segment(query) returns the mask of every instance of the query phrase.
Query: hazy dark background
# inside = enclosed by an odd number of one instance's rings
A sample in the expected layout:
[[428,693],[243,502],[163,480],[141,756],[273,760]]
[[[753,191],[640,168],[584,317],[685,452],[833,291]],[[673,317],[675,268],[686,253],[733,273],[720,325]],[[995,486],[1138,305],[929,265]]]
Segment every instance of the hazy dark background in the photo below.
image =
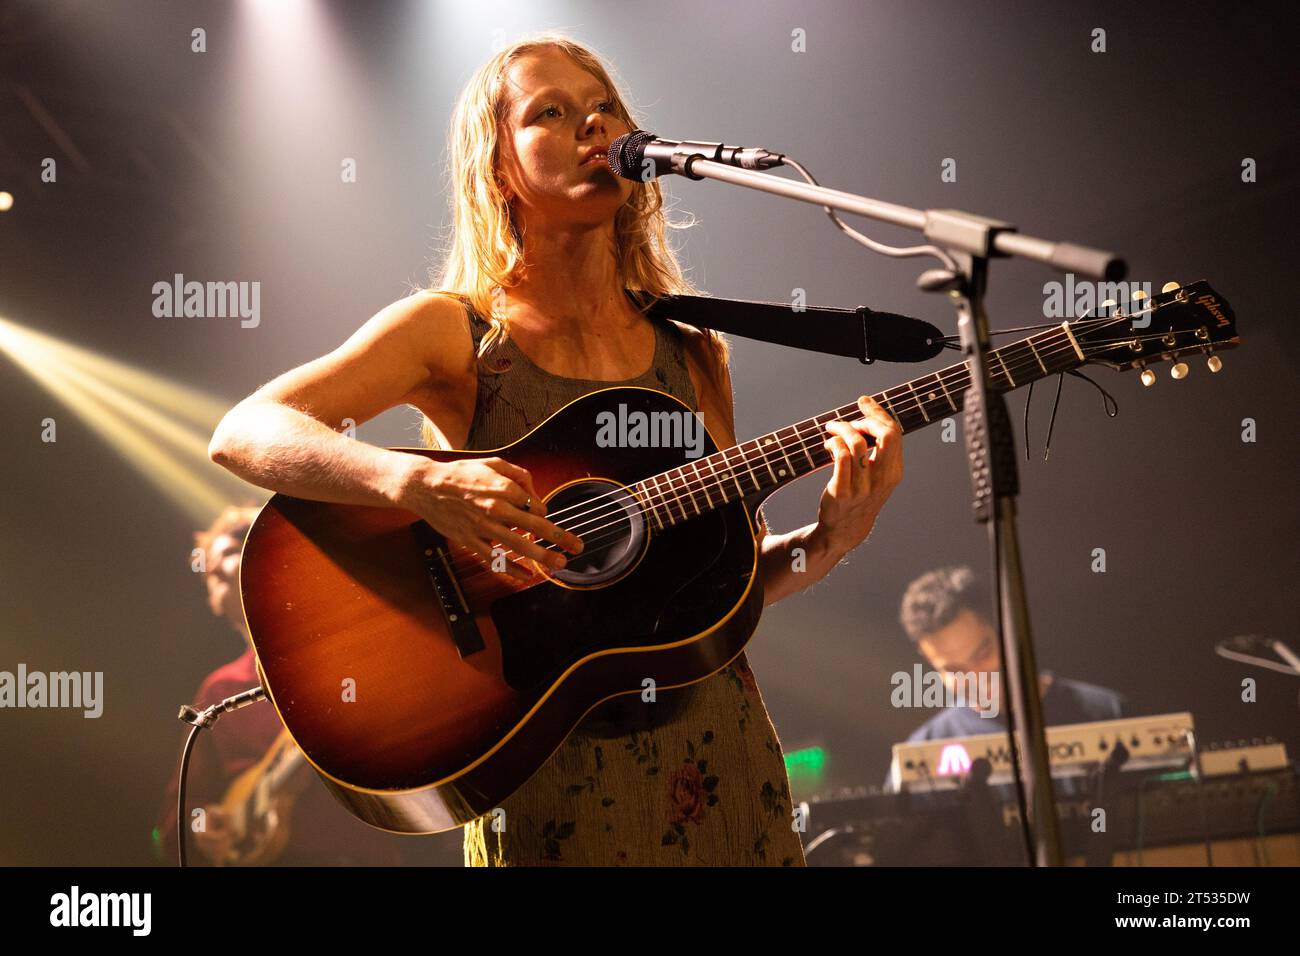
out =
[[[1093,373],[1120,401],[1112,421],[1087,383],[1067,378],[1048,463],[1040,459],[1054,381],[1035,390],[1032,462],[1021,466],[1020,534],[1040,663],[1062,675],[1117,688],[1145,712],[1194,711],[1205,741],[1272,733],[1296,741],[1298,682],[1214,657],[1214,642],[1244,632],[1294,641],[1297,513],[1292,266],[1297,181],[1295,5],[1179,4],[752,3],[662,2],[650,8],[582,2],[513,4],[319,3],[273,17],[259,3],[8,3],[0,5],[0,184],[17,202],[0,220],[0,316],[234,402],[274,375],[334,348],[370,315],[423,282],[448,220],[443,182],[446,125],[458,89],[499,40],[544,28],[566,28],[613,63],[642,127],[670,136],[766,146],[797,157],[826,185],[911,205],[960,208],[1013,221],[1027,233],[1119,250],[1137,281],[1208,279],[1235,307],[1243,343],[1216,376],[1192,358],[1190,378],[1143,389],[1134,374]],[[238,638],[206,611],[202,582],[188,568],[193,523],[78,417],[10,361],[0,356],[4,505],[0,509],[0,669],[104,670],[106,711],[98,721],[67,710],[0,711],[0,863],[148,863],[150,829],[180,740],[174,713],[208,671],[240,653]],[[936,427],[908,438],[905,475],[870,539],[825,581],[767,610],[748,652],[785,749],[822,745],[829,761],[817,793],[882,779],[891,745],[929,715],[889,707],[890,675],[916,660],[896,621],[900,595],[913,576],[944,563],[986,564],[986,529],[971,522],[963,443],[944,444]],[[681,241],[693,278],[712,295],[781,301],[803,287],[811,304],[908,311],[955,332],[950,305],[913,287],[927,260],[894,261],[869,254],[837,232],[820,209],[714,183],[670,181],[677,212],[702,219]],[[937,366],[876,366],[733,339],[737,434],[742,440],[914,377]],[[190,279],[262,282],[262,325],[242,330],[237,319],[155,319],[151,284],[180,272]],[[994,327],[1042,322],[1043,284],[1058,277],[1035,263],[997,262],[988,303]],[[773,531],[813,521],[826,471],[768,501]],[[399,408],[361,427],[357,437],[379,445],[416,445],[416,414]],[[413,858],[459,863],[460,831],[408,844]],[[31,93],[85,158],[75,162],[32,115]],[[912,242],[913,234],[853,218],[850,225],[885,241]],[[1260,703],[1239,702],[1243,677],[1259,678]],[[359,183],[339,183],[341,157],[358,159]],[[58,184],[38,181],[43,157],[59,160]],[[39,441],[43,417],[59,419],[58,444]],[[190,53],[192,27],[206,27],[208,53]],[[1092,28],[1106,29],[1108,53],[1090,53]],[[958,182],[939,181],[943,158],[957,158]],[[1242,158],[1258,161],[1258,183],[1241,183]],[[1108,573],[1090,572],[1092,549],[1106,548]],[[794,28],[807,31],[807,53],[789,51]],[[1245,417],[1258,421],[1258,442],[1240,441]],[[1025,394],[1008,400],[1018,423]]]

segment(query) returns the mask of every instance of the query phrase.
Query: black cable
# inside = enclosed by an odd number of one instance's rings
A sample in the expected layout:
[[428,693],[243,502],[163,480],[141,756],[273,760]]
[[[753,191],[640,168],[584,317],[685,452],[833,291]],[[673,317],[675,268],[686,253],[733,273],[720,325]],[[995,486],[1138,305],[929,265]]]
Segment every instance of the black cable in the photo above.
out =
[[[1082,379],[1097,388],[1102,395],[1104,413],[1111,418],[1118,417],[1118,401],[1102,386],[1078,370],[1068,370],[1057,375],[1058,383],[1049,421],[1049,425],[1044,448],[1044,461],[1048,460],[1052,435],[1062,392],[1063,375],[1069,374]],[[1029,383],[1024,413],[1023,427],[1025,439],[1025,460],[1030,461],[1029,447],[1030,443],[1029,422],[1034,382]],[[1110,411],[1113,405],[1114,411]]]
[[187,867],[186,816],[184,812],[188,767],[193,746],[199,733],[203,728],[203,724],[194,724],[184,746],[180,766],[177,811],[177,833],[179,866],[183,868]]
[[179,771],[177,818],[178,851],[179,864],[182,868],[187,866],[184,801],[190,756],[199,731],[214,724],[223,715],[268,698],[265,689],[259,685],[229,697],[201,711],[187,704],[179,708],[178,719],[191,725],[192,729],[183,750]]

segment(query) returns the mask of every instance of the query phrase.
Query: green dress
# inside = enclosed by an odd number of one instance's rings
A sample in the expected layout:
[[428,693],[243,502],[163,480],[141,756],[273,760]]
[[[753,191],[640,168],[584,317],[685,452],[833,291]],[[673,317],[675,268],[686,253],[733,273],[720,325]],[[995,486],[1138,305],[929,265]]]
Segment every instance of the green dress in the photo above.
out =
[[[598,706],[586,716],[532,778],[500,805],[503,814],[487,814],[463,828],[466,866],[546,865],[631,866],[802,866],[806,864],[799,835],[793,828],[792,800],[781,745],[744,653],[708,679],[680,688],[660,689],[656,703],[643,703],[638,695],[620,696]],[[655,319],[656,351],[652,367],[642,376],[619,382],[566,378],[543,371],[509,337],[489,353],[488,364],[505,370],[498,374],[479,365],[477,399],[466,450],[493,448],[510,444],[568,402],[597,389],[626,385],[656,388],[699,410],[686,364],[681,330],[673,323]],[[466,304],[476,350],[489,325]]]

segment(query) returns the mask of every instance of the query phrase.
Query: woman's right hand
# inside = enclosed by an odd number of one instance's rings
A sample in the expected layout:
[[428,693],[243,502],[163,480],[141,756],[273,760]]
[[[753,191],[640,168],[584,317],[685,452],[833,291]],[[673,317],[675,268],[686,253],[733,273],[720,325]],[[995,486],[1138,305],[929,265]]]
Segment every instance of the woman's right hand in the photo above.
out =
[[[564,556],[537,543],[534,538],[544,539],[577,554],[583,549],[582,539],[545,519],[545,505],[527,470],[497,457],[436,461],[421,457],[411,464],[394,504],[418,515],[451,543],[475,552],[491,567],[495,544],[518,556],[529,557],[554,570],[566,566]],[[506,557],[506,572],[520,581],[531,580],[533,575]],[[522,510],[531,497],[530,511]]]

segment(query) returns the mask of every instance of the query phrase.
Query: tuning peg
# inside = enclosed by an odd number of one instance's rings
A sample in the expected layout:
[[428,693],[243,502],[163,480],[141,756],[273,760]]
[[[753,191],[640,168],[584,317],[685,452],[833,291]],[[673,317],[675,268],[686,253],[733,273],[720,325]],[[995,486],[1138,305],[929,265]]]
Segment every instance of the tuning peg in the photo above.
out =
[[1218,373],[1222,368],[1222,360],[1216,355],[1210,355],[1207,359],[1206,365],[1212,373]]
[[1161,293],[1167,293],[1176,290],[1181,287],[1179,282],[1174,281],[1169,281],[1162,286]]
[[1137,289],[1132,294],[1131,299],[1136,302],[1139,302],[1147,297],[1147,293],[1141,289]]
[[1118,305],[1114,299],[1108,299],[1101,303],[1100,309],[1106,309],[1108,308],[1113,311],[1110,313],[1111,315]]
[[1139,362],[1139,365],[1142,369],[1140,379],[1144,387],[1150,387],[1156,383],[1156,373]]
[[1171,369],[1171,375],[1175,380],[1180,380],[1186,377],[1189,370],[1186,363],[1181,361],[1174,364]]

